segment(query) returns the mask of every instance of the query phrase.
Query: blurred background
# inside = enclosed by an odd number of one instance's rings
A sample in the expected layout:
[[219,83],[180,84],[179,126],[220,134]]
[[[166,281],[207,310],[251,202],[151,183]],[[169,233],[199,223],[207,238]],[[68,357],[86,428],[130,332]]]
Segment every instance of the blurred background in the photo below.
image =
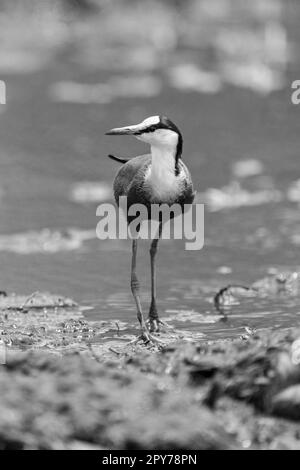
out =
[[[218,288],[233,282],[251,283],[261,277],[284,270],[299,270],[300,220],[300,168],[299,161],[300,127],[300,107],[291,103],[291,83],[300,78],[300,3],[296,0],[97,0],[0,0],[0,79],[6,82],[6,105],[0,105],[0,289],[22,293],[45,290],[71,297],[92,308],[86,316],[134,321],[134,312],[129,287],[130,243],[125,241],[98,241],[95,234],[97,205],[112,198],[110,185],[119,166],[105,157],[109,153],[126,156],[144,153],[144,145],[132,139],[106,137],[103,133],[112,127],[136,123],[151,115],[165,114],[177,124],[184,136],[184,159],[191,170],[199,202],[206,202],[205,249],[199,252],[185,252],[181,242],[162,242],[159,260],[159,296],[161,313],[183,322],[191,320],[190,326],[210,336],[236,335],[245,321],[256,327],[281,326],[295,322],[300,311],[299,300],[275,299],[244,306],[235,311],[230,322],[222,326],[215,321],[211,297]],[[144,300],[148,300],[149,273],[148,252],[143,245],[140,255],[140,274],[143,282]]]

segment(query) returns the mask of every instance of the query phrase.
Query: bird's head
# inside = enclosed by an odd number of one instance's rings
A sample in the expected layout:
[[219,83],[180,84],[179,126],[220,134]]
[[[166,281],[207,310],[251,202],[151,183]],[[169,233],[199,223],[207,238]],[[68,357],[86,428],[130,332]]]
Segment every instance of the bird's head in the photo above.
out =
[[119,128],[112,129],[105,134],[110,135],[134,135],[137,139],[147,143],[154,147],[176,149],[180,146],[180,153],[182,148],[182,136],[178,128],[171,120],[164,116],[151,116],[140,123],[136,125],[132,125]]

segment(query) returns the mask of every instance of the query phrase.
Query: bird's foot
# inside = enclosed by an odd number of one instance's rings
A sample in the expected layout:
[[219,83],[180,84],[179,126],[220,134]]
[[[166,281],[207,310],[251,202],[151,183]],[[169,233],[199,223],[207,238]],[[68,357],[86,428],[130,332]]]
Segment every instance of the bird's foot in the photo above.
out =
[[146,344],[146,345],[153,344],[151,345],[161,346],[164,344],[163,341],[162,341],[151,334],[147,327],[145,326],[142,330],[140,335],[129,343],[130,344],[137,344],[138,342],[142,342]]
[[162,330],[163,329],[170,328],[170,326],[164,322],[162,321],[157,317],[153,318],[153,317],[149,315],[149,317],[146,322],[148,328],[150,332],[158,332]]

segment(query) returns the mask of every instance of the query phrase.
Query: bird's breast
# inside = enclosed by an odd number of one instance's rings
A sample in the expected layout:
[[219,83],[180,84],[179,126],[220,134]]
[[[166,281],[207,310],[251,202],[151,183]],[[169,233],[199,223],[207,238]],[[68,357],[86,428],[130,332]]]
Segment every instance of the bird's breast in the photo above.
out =
[[144,187],[148,195],[151,200],[166,201],[173,199],[180,190],[180,183],[179,178],[177,179],[174,172],[165,172],[157,170],[155,171],[149,166],[145,175],[144,183]]
[[181,199],[187,189],[192,185],[190,177],[185,167],[181,165],[179,174],[176,177],[174,169],[169,171],[165,170],[153,169],[150,165],[145,174],[144,183],[144,188],[151,202],[164,203],[172,204]]

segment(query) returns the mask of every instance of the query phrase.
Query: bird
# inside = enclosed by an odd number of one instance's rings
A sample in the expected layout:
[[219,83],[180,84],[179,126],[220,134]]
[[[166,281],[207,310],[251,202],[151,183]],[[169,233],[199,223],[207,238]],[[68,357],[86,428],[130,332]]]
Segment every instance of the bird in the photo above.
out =
[[[138,203],[143,204],[147,207],[149,220],[151,216],[150,210],[152,204],[166,204],[170,206],[178,203],[182,208],[187,204],[192,204],[195,196],[191,175],[187,167],[182,161],[183,143],[183,137],[178,127],[167,116],[157,115],[146,118],[140,124],[114,128],[105,133],[112,136],[122,135],[130,135],[150,145],[150,153],[130,158],[124,158],[112,155],[107,156],[122,164],[114,179],[113,188],[115,200],[118,206],[121,196],[127,196],[128,210],[131,205]],[[142,339],[146,343],[154,343],[161,342],[151,333],[158,333],[164,324],[159,317],[156,299],[156,258],[158,243],[162,233],[162,221],[160,221],[158,231],[151,242],[150,253],[151,277],[151,302],[147,322],[144,318],[140,298],[140,286],[137,274],[137,239],[132,239],[131,280],[131,289],[136,307],[138,320],[140,324],[141,333],[138,339]],[[131,219],[127,215],[127,224]]]

